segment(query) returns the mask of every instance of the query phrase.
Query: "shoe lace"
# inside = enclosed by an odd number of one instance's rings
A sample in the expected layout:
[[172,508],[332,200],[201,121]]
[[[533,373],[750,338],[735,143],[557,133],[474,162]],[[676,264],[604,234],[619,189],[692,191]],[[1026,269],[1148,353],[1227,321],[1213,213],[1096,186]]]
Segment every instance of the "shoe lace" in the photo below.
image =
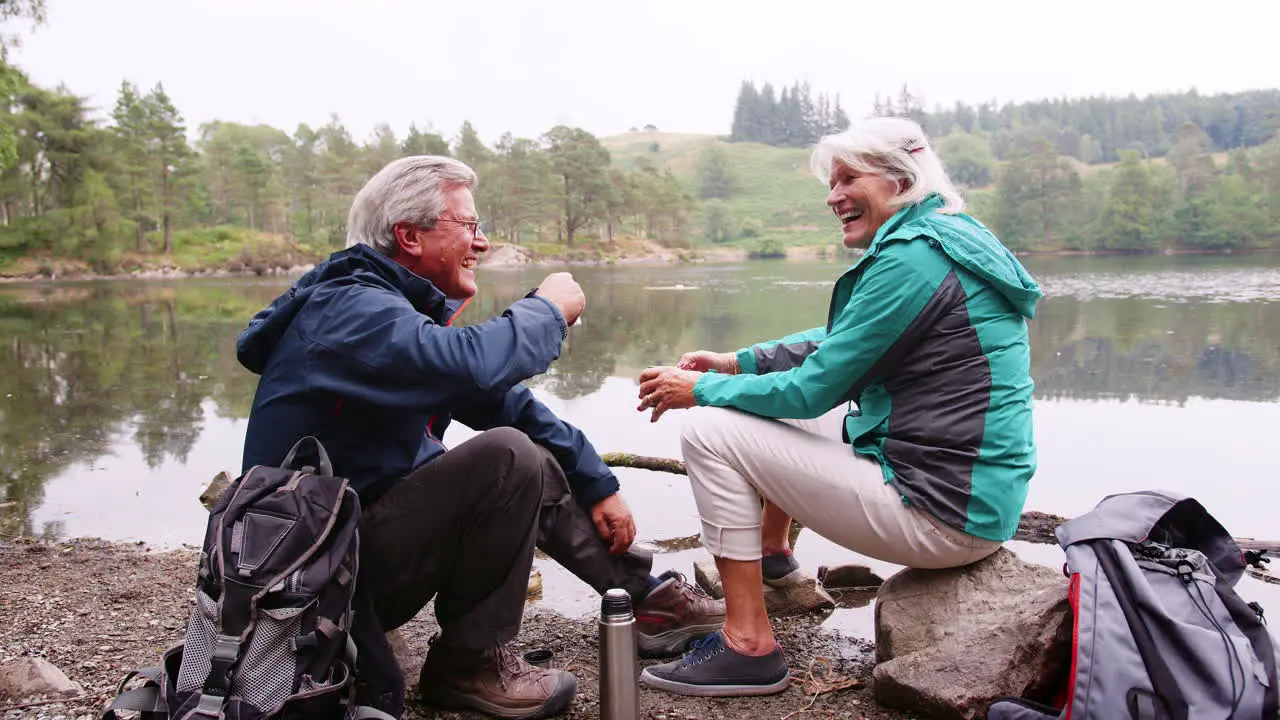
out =
[[675,578],[682,588],[688,590],[694,594],[700,596],[709,600],[713,599],[708,593],[695,583],[690,583],[685,574],[673,570],[663,575],[666,577]]
[[499,685],[505,690],[507,686],[507,675],[516,676],[521,675],[524,669],[522,659],[503,644],[497,644],[493,652],[499,667],[498,677]]
[[726,648],[720,632],[714,632],[701,639],[693,641],[690,645],[690,651],[681,659],[681,666],[686,669],[694,665],[700,664],[723,652]]

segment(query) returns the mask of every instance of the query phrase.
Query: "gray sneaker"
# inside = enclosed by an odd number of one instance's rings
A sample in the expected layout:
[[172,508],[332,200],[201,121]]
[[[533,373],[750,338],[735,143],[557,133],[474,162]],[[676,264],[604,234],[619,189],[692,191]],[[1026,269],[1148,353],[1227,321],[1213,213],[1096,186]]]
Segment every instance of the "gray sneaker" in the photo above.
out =
[[770,695],[784,691],[790,685],[790,671],[781,648],[776,646],[768,655],[755,657],[739,654],[726,644],[721,633],[718,631],[691,644],[690,652],[678,660],[646,668],[641,674],[641,682],[650,687],[682,695],[706,697],[727,697]]

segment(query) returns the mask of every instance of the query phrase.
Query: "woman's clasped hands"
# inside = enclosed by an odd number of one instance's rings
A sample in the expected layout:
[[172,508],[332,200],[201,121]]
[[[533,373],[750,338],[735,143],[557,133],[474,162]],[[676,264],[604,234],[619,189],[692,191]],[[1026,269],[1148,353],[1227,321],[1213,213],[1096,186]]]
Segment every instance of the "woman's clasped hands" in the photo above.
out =
[[739,367],[734,353],[719,353],[707,351],[695,351],[684,354],[676,366],[656,366],[645,369],[640,376],[638,411],[652,409],[651,422],[656,422],[667,410],[692,408],[697,405],[693,389],[703,373],[712,371],[727,374],[737,374]]

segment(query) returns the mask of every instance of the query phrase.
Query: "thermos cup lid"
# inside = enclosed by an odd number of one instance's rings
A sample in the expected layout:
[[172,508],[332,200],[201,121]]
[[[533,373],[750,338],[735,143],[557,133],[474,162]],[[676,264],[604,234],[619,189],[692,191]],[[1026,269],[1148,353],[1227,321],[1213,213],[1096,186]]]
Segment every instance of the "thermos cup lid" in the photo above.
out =
[[630,596],[624,589],[608,589],[602,597],[601,611],[601,615],[605,617],[612,617],[630,615],[632,614],[632,605]]

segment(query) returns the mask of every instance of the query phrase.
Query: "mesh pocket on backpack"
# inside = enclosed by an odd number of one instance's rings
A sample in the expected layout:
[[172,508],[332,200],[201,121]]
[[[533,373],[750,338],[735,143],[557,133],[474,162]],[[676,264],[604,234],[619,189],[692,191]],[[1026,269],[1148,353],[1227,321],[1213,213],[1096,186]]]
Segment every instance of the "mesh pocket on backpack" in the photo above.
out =
[[[299,632],[304,608],[261,609],[247,646],[243,649],[233,677],[231,693],[250,705],[265,710],[277,706],[292,694],[297,667],[296,655],[291,641]],[[184,639],[183,657],[176,688],[178,693],[201,692],[211,667],[211,658],[217,631],[217,603],[202,591],[198,590],[195,603]]]
[[201,590],[197,590],[195,602],[184,638],[182,660],[176,688],[179,693],[198,692],[202,690],[211,666],[211,657],[217,632],[216,627],[217,606],[215,601]]
[[297,658],[291,641],[299,634],[304,608],[262,609],[233,681],[233,692],[254,706],[264,709],[274,708],[292,694],[297,668]]

